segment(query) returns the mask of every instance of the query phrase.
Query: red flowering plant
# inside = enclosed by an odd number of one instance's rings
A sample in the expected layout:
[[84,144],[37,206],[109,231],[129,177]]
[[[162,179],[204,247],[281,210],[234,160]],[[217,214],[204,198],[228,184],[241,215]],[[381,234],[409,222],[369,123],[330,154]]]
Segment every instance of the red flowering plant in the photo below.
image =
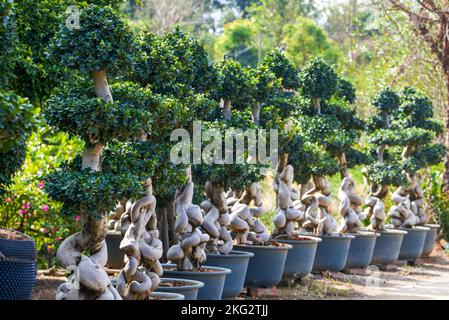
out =
[[67,217],[60,214],[61,204],[51,200],[43,190],[44,184],[42,177],[55,168],[59,162],[71,159],[76,152],[81,148],[80,142],[74,139],[69,139],[67,135],[61,134],[54,135],[48,128],[42,127],[29,138],[28,151],[22,170],[17,172],[0,203],[0,226],[18,230],[33,237],[39,253],[38,258],[38,264],[41,269],[53,266],[56,261],[56,252],[61,240],[80,228],[79,216]]

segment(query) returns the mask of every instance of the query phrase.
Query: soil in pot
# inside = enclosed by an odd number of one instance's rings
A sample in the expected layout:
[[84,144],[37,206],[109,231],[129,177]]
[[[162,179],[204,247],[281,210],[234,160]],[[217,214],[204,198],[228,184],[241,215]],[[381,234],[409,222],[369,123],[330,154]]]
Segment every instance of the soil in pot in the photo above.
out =
[[31,299],[31,295],[35,284],[36,270],[36,248],[34,240],[30,237],[16,231],[4,229],[0,229],[0,300],[24,300]]
[[314,264],[312,271],[315,272],[321,272],[325,271],[338,272],[344,269],[349,251],[350,246],[351,242],[354,237],[353,235],[343,234],[334,234],[330,235],[324,235],[319,237],[323,240],[317,245]]
[[290,245],[274,241],[267,245],[234,245],[234,249],[241,251],[250,252],[254,254],[254,257],[250,259],[244,285],[247,288],[266,288],[276,286],[281,281],[288,252],[292,247]]
[[250,260],[254,255],[253,253],[241,251],[237,251],[233,250],[228,254],[224,255],[220,254],[208,254],[206,260],[208,265],[213,266],[226,268],[232,271],[229,275],[226,276],[222,297],[224,299],[231,299],[239,295],[243,288],[248,266]]
[[170,266],[164,266],[164,276],[172,278],[181,279],[193,280],[202,282],[205,285],[199,289],[197,297],[198,300],[219,300],[221,299],[225,281],[227,275],[231,273],[230,269],[216,267],[210,266],[202,266],[199,270],[195,271],[177,271],[174,267]]
[[185,298],[185,300],[197,300],[198,290],[203,287],[205,284],[199,281],[181,279],[171,278],[161,278],[161,281],[159,287],[155,292],[166,292],[177,293],[182,294]]
[[283,275],[284,277],[293,278],[302,278],[311,273],[314,262],[317,247],[318,243],[322,241],[319,237],[306,236],[294,236],[294,237],[283,239],[279,239],[276,241],[287,244],[293,246],[288,252],[285,264]]

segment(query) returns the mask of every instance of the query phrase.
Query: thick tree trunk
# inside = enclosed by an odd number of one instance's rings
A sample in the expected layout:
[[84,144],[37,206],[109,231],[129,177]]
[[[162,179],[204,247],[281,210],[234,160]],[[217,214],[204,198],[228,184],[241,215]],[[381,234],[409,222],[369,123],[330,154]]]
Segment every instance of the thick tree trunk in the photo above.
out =
[[224,99],[223,104],[223,111],[222,109],[223,118],[227,121],[231,120],[232,115],[231,108],[231,100],[229,99]]
[[97,144],[90,148],[85,148],[83,152],[82,161],[82,169],[90,168],[94,171],[101,171],[101,155],[103,150],[105,146],[101,144]]
[[313,101],[316,113],[319,115],[321,115],[321,109],[320,98],[314,98]]
[[347,164],[346,154],[344,153],[343,153],[337,158],[339,163],[340,169],[341,180],[342,179],[343,179],[349,175],[348,171]]
[[252,120],[254,124],[259,125],[260,121],[260,106],[259,102],[255,102],[255,103],[252,108]]
[[90,74],[94,82],[95,90],[97,97],[101,98],[108,102],[113,102],[112,94],[111,94],[106,75],[106,71],[105,70],[102,70],[98,71],[94,71]]
[[167,252],[171,246],[177,243],[176,230],[175,232],[176,214],[174,203],[173,201],[168,207],[164,207],[158,208],[156,210],[158,222],[158,228],[160,235],[160,239],[163,244],[163,256],[161,260],[163,262],[167,262]]

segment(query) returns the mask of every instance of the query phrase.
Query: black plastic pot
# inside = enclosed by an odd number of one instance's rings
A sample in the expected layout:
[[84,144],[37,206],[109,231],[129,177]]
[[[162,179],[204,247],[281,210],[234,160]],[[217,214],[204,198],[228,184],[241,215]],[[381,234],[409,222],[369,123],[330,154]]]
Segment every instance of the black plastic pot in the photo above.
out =
[[430,228],[427,232],[426,238],[424,244],[423,252],[421,256],[422,257],[426,257],[430,255],[432,253],[434,244],[436,242],[439,228],[440,228],[440,225],[434,224],[425,224],[424,226]]
[[291,245],[292,247],[288,252],[285,264],[283,275],[284,277],[293,278],[302,278],[311,273],[315,259],[316,251],[318,244],[322,239],[317,237],[305,236],[301,236],[302,240],[291,240],[283,239],[275,240],[281,243],[285,243]]
[[332,235],[324,235],[319,237],[323,240],[319,243],[318,242],[317,250],[315,255],[315,259],[312,271],[315,272],[329,271],[336,272],[343,270],[345,266],[351,242],[355,238],[353,235],[343,234],[334,234]]
[[121,269],[125,266],[124,259],[124,252],[120,250],[120,244],[123,238],[120,232],[116,232],[108,231],[105,239],[106,241],[108,256],[107,262],[107,266],[112,269]]
[[33,239],[24,235],[28,239],[24,240],[12,240],[0,238],[0,300],[24,300],[31,299],[32,291],[35,285],[36,273],[36,256],[37,252],[35,243]]
[[222,299],[231,299],[239,295],[243,288],[248,266],[250,260],[254,255],[253,253],[233,250],[228,254],[225,255],[221,254],[207,254],[206,263],[211,266],[220,267],[226,268],[232,271],[226,278],[223,290]]
[[407,232],[403,239],[398,259],[399,260],[413,261],[421,257],[422,253],[423,253],[424,245],[427,233],[430,228],[424,227],[416,226],[412,228],[399,228]]
[[351,242],[346,262],[345,269],[362,268],[367,268],[371,261],[373,256],[376,240],[380,234],[373,232],[365,231],[361,231],[352,235],[355,237]]

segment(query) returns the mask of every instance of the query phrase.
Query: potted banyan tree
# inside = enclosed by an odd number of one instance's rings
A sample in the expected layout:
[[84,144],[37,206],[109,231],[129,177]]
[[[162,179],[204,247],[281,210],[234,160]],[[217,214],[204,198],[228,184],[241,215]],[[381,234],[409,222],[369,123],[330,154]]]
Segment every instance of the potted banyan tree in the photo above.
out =
[[355,237],[351,242],[345,266],[345,269],[358,268],[366,268],[370,264],[374,250],[376,239],[379,234],[367,230],[364,226],[364,222],[366,215],[362,208],[363,202],[363,198],[357,194],[355,181],[350,175],[348,169],[362,164],[366,164],[372,161],[372,157],[358,144],[364,125],[364,121],[357,117],[356,111],[351,105],[356,101],[356,90],[350,82],[343,78],[339,77],[337,81],[337,90],[333,97],[322,109],[322,113],[333,115],[340,124],[339,129],[340,133],[327,148],[335,157],[338,161],[340,169],[341,182],[339,187],[338,196],[340,203],[338,211],[342,218],[342,222],[339,232],[353,235]]
[[[337,91],[338,77],[333,68],[321,59],[314,59],[303,69],[300,75],[301,87],[301,94],[304,99],[298,107],[299,114],[296,118],[296,124],[300,135],[309,139],[320,146],[315,155],[318,159],[317,163],[303,164],[310,167],[310,174],[313,185],[311,189],[304,192],[301,197],[304,208],[305,221],[302,225],[303,229],[321,237],[322,241],[318,245],[314,262],[313,271],[341,271],[345,266],[351,241],[355,236],[337,233],[337,222],[330,212],[331,198],[331,192],[330,187],[325,177],[337,173],[340,169],[339,163],[335,160],[335,156],[341,156],[353,143],[355,134],[346,132],[344,127],[345,123],[337,117],[345,111],[338,102],[330,100]],[[350,111],[345,114],[353,116]]]
[[368,120],[367,124],[368,142],[368,148],[376,159],[362,171],[365,177],[365,181],[369,186],[368,195],[365,200],[365,213],[370,222],[369,229],[373,230],[381,234],[377,238],[371,263],[381,265],[385,265],[393,263],[397,260],[403,239],[407,232],[402,230],[394,230],[386,227],[386,223],[387,215],[385,207],[385,201],[387,197],[390,185],[396,186],[400,186],[405,183],[405,179],[402,170],[400,161],[397,156],[397,145],[402,146],[403,141],[397,138],[401,136],[402,130],[392,125],[393,115],[398,112],[400,104],[400,98],[398,94],[390,88],[385,88],[378,93],[373,99],[373,105],[378,112]]
[[[70,236],[62,242],[57,253],[58,260],[70,273],[68,280],[59,287],[56,294],[56,299],[107,299],[111,300],[128,299],[148,300],[158,285],[162,270],[158,260],[162,254],[162,245],[158,237],[155,212],[156,200],[153,194],[152,172],[147,171],[149,164],[136,157],[136,145],[144,143],[151,128],[154,111],[163,103],[147,88],[143,88],[138,84],[129,82],[108,84],[108,76],[124,69],[132,62],[135,44],[133,35],[118,13],[111,8],[91,5],[81,9],[79,28],[70,28],[64,24],[56,35],[49,49],[52,58],[65,67],[79,71],[77,83],[62,84],[50,98],[43,112],[47,122],[55,128],[80,137],[85,143],[83,154],[68,163],[64,163],[46,178],[45,190],[55,200],[63,203],[62,214],[79,215],[83,226],[81,231]],[[107,250],[105,239],[107,231],[106,214],[114,209],[116,202],[124,198],[134,200],[128,218],[128,227],[120,246],[127,256],[125,267],[113,284],[103,269],[107,259]],[[157,295],[161,298],[182,298],[182,295]]]
[[262,126],[267,129],[276,129],[278,134],[278,156],[276,170],[274,178],[274,189],[276,196],[276,211],[274,219],[274,228],[271,238],[275,241],[293,246],[288,252],[283,272],[283,276],[301,278],[311,272],[315,255],[317,244],[321,239],[314,237],[298,235],[298,228],[304,220],[303,206],[300,200],[300,191],[293,186],[293,180],[301,179],[305,174],[301,164],[312,161],[309,152],[310,148],[317,147],[300,136],[293,126],[292,112],[297,102],[297,97],[292,94],[284,95],[284,90],[296,91],[299,86],[298,70],[289,60],[281,49],[275,49],[268,53],[261,64],[279,78],[277,97],[273,96],[267,101],[262,111]]
[[[209,168],[215,173],[213,177],[216,182],[223,186],[227,193],[225,202],[231,217],[227,226],[232,233],[238,250],[239,259],[243,260],[243,252],[250,252],[255,256],[249,260],[246,277],[239,276],[239,292],[243,286],[249,287],[270,286],[276,285],[280,281],[288,247],[277,244],[269,241],[270,233],[260,218],[266,212],[263,205],[260,187],[257,182],[261,179],[261,155],[247,155],[246,163],[239,163],[235,153],[235,164],[224,167],[214,166]],[[220,65],[220,83],[218,97],[224,101],[229,101],[233,109],[229,109],[231,117],[227,116],[227,110],[223,108],[224,127],[244,130],[252,128],[257,129],[260,113],[268,99],[274,94],[278,80],[274,74],[269,71],[266,65],[259,65],[256,69],[242,68],[238,62],[232,59],[226,59]],[[252,106],[252,122],[246,119],[248,105]],[[261,149],[260,145],[266,142],[256,133],[259,137],[258,144],[259,153]],[[272,263],[266,264],[268,258]]]
[[[32,106],[27,99],[20,97],[10,90],[9,85],[11,70],[14,66],[15,53],[14,20],[10,1],[0,1],[0,200],[6,199],[15,195],[8,195],[8,188],[14,175],[22,166],[24,162],[27,148],[27,140],[34,124],[34,114]],[[0,300],[11,299],[30,299],[35,282],[36,266],[36,246],[33,239],[17,231],[2,228],[2,220],[0,223]]]
[[391,197],[394,204],[390,209],[388,213],[391,222],[395,227],[407,231],[402,243],[398,259],[403,260],[413,261],[422,256],[427,236],[429,237],[427,245],[432,247],[438,226],[430,225],[430,228],[424,227],[428,219],[424,209],[424,197],[421,182],[420,170],[431,165],[438,164],[443,158],[446,151],[444,145],[432,142],[437,134],[442,132],[441,124],[431,119],[433,115],[433,108],[430,99],[423,94],[410,87],[405,87],[400,94],[401,102],[399,109],[394,118],[393,125],[398,127],[401,133],[394,138],[402,149],[400,159],[404,173],[406,177],[405,183],[395,190]]

